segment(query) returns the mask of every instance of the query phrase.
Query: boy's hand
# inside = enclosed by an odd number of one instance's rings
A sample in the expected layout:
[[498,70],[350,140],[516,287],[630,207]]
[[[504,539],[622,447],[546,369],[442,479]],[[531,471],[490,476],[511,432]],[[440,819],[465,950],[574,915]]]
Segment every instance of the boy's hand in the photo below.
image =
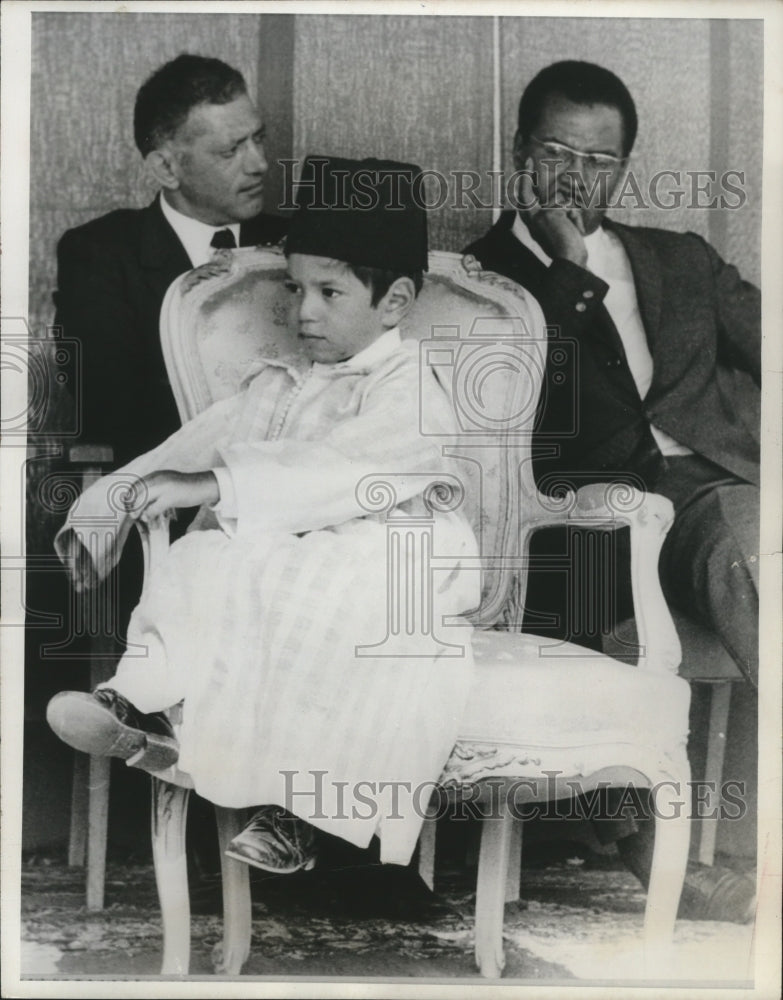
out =
[[134,489],[127,502],[128,513],[135,519],[141,517],[148,520],[161,515],[168,510],[183,507],[192,507],[216,503],[220,497],[217,479],[211,471],[192,473],[186,473],[166,470],[152,473],[142,478]]

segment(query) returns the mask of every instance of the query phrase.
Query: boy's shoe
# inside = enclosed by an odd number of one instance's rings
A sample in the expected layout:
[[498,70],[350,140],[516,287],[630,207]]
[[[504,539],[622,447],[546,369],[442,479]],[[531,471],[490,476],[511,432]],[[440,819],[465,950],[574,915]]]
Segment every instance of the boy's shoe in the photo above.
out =
[[312,826],[279,806],[266,805],[260,808],[241,832],[230,843],[225,853],[228,857],[276,874],[287,874],[302,870],[311,870],[316,863],[315,832]]
[[119,757],[131,765],[150,771],[161,771],[174,765],[178,759],[178,747],[171,724],[163,713],[142,714],[124,697],[112,689],[99,689],[92,693],[69,691],[59,693],[50,700],[46,711],[47,722],[58,737],[77,750],[93,755]]

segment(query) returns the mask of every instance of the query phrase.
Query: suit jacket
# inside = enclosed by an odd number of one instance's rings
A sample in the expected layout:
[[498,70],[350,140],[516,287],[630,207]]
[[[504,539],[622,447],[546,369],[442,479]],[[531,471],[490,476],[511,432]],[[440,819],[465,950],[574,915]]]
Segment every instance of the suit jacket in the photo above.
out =
[[[54,295],[57,325],[61,326],[66,337],[76,339],[81,345],[80,370],[75,376],[77,413],[81,415],[80,441],[113,446],[119,465],[160,443],[180,425],[163,360],[159,335],[159,316],[165,292],[175,278],[192,267],[186,252],[163,214],[157,199],[144,209],[119,209],[66,232],[58,243],[58,289]],[[240,245],[275,244],[285,235],[286,220],[262,214],[241,225]]]
[[758,432],[737,394],[732,369],[741,369],[753,378],[747,380],[757,404],[761,364],[760,295],[697,234],[603,223],[620,238],[631,263],[641,315],[654,365],[653,381],[644,400],[640,398],[625,357],[621,339],[603,303],[608,285],[589,271],[561,258],[547,267],[511,233],[514,212],[506,212],[486,235],[467,248],[486,268],[504,274],[530,291],[541,304],[548,326],[548,358],[535,439],[535,475],[542,489],[549,474],[577,485],[592,480],[608,480],[618,473],[636,472],[650,488],[660,456],[649,429],[650,422],[687,447],[744,480],[759,483]]

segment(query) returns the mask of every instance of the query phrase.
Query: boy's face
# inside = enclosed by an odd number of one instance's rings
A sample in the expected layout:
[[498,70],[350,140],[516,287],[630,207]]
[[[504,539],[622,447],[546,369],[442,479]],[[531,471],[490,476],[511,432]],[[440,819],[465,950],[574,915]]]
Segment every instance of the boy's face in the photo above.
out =
[[372,290],[361,283],[345,263],[327,258],[294,253],[288,257],[285,287],[291,292],[299,337],[309,358],[323,364],[333,364],[349,359],[371,343],[387,329],[383,319],[383,310],[371,305]]

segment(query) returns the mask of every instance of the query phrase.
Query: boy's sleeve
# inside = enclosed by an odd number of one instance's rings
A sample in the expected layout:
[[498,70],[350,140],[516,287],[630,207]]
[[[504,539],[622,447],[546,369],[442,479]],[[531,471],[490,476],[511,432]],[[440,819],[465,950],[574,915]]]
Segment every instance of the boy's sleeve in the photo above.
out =
[[76,557],[80,546],[87,550],[99,579],[103,579],[116,564],[133,523],[125,508],[125,500],[143,477],[154,471],[163,470],[194,472],[210,469],[220,461],[219,452],[220,442],[229,431],[241,400],[241,395],[218,402],[190,421],[155,448],[99,480],[82,493],[70,509],[65,523],[55,537],[54,546],[61,561],[67,565]]
[[211,507],[221,520],[235,521],[237,516],[237,498],[230,472],[223,466],[215,466],[212,471],[217,481],[219,494],[219,500]]

